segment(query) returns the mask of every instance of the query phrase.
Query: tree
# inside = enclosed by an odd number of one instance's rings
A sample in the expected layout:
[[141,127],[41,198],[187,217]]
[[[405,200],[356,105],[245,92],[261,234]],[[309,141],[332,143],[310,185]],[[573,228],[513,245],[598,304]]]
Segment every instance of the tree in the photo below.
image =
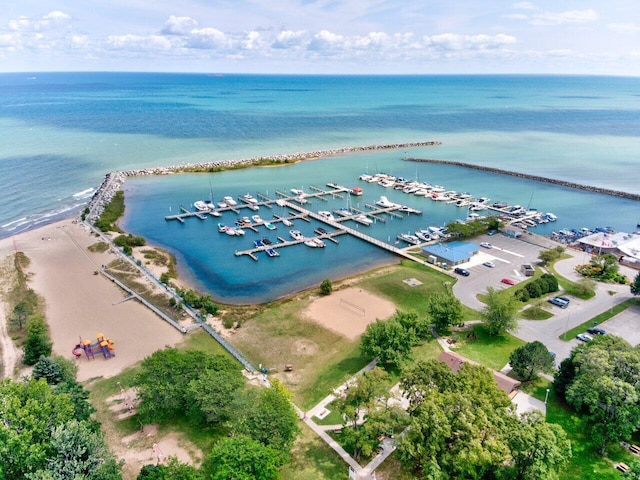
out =
[[333,289],[331,280],[327,279],[326,279],[321,282],[320,286],[320,290],[321,294],[326,296],[327,295],[331,294]]
[[179,462],[176,457],[171,456],[166,465],[147,465],[143,466],[137,477],[137,480],[204,480],[203,475],[193,466]]
[[541,250],[538,257],[542,265],[547,265],[556,261],[561,257],[565,250],[563,247],[559,246],[552,249]]
[[405,329],[398,319],[393,318],[386,320],[376,320],[376,322],[369,324],[361,337],[361,351],[365,355],[377,358],[380,364],[393,368],[399,366],[410,357],[412,347],[416,341],[416,337],[413,331]]
[[596,277],[607,280],[613,279],[619,270],[619,264],[615,255],[609,253],[607,254],[592,256],[590,263],[594,268]]
[[49,339],[48,328],[42,315],[36,314],[31,316],[27,324],[27,332],[24,347],[24,356],[23,360],[26,365],[34,365],[41,356],[47,357],[51,354],[52,344]]
[[299,431],[298,423],[299,419],[291,403],[291,395],[277,379],[273,379],[271,388],[263,389],[258,392],[251,390],[242,410],[237,414],[232,423],[231,430],[235,435],[245,435],[260,442],[266,446],[272,447],[282,458],[282,464],[288,457],[288,453]]
[[630,286],[630,290],[632,295],[640,295],[640,271],[636,276],[633,282]]
[[529,479],[533,480],[537,479],[554,480],[558,478],[558,472],[568,461],[572,455],[570,442],[567,438],[566,432],[558,425],[545,422],[540,412],[535,411],[524,414],[521,418],[511,422],[511,430],[508,436],[507,441],[512,459],[511,474],[507,477],[519,480]]
[[188,388],[195,401],[193,405],[198,408],[191,412],[196,418],[204,414],[205,422],[214,424],[228,420],[232,416],[234,398],[237,393],[245,384],[244,378],[240,372],[236,370],[232,371],[221,371],[209,370],[190,382]]
[[485,299],[486,306],[481,312],[490,335],[502,335],[508,330],[514,329],[517,325],[516,314],[519,308],[518,302],[513,296],[507,295],[502,295],[492,287],[488,287]]
[[243,435],[232,438],[224,438],[215,444],[209,457],[204,463],[202,469],[206,478],[210,480],[277,480],[280,456],[275,450],[249,437]]
[[35,363],[32,373],[33,378],[36,379],[44,378],[49,385],[57,385],[62,380],[63,372],[61,366],[54,360],[48,357],[40,356],[39,360]]
[[446,329],[451,325],[456,325],[460,323],[463,317],[462,304],[450,291],[445,293],[437,293],[430,296],[427,303],[427,312],[435,324],[436,330],[441,331]]
[[510,364],[514,372],[525,382],[533,380],[539,371],[549,372],[553,370],[554,365],[554,361],[546,346],[537,340],[526,344],[513,351],[510,356]]

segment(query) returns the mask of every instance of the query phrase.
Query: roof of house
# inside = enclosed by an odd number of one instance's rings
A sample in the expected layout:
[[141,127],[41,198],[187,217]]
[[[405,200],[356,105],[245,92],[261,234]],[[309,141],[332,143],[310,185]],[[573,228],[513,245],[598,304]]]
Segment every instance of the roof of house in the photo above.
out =
[[468,259],[479,250],[479,247],[475,244],[471,242],[461,242],[457,241],[444,244],[442,243],[438,243],[421,248],[425,253],[431,255],[435,255],[453,263],[458,262],[463,259]]
[[[453,352],[443,352],[438,358],[438,360],[446,363],[455,375],[464,363],[468,363],[474,365],[479,365],[479,364],[463,356]],[[510,396],[521,383],[521,382],[509,377],[503,373],[491,370],[497,385],[500,389]]]

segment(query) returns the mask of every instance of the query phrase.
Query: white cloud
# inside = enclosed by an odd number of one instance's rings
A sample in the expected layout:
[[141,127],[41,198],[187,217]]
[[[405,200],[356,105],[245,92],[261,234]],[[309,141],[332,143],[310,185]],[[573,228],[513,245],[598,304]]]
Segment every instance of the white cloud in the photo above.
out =
[[18,46],[19,39],[17,35],[9,33],[4,33],[6,34],[0,34],[0,48],[14,48]]
[[517,14],[513,13],[515,14],[506,14],[501,16],[504,18],[516,20],[527,20],[529,17],[527,15],[523,14]]
[[173,15],[172,14],[165,23],[161,33],[165,35],[185,35],[197,27],[198,23],[195,19],[185,16],[178,17]]
[[598,18],[598,14],[592,9],[587,9],[585,10],[574,10],[557,13],[547,12],[536,14],[531,17],[531,24],[541,26],[554,26],[575,23],[586,23],[596,21]]
[[512,8],[516,9],[527,10],[536,10],[539,8],[530,2],[524,1],[522,2],[518,2],[512,5]]
[[632,23],[611,23],[607,24],[607,28],[617,33],[624,34],[634,34],[640,32],[640,26],[636,24]]
[[501,34],[491,36],[483,34],[473,35],[464,35],[449,33],[446,34],[423,37],[426,45],[432,45],[441,49],[454,51],[467,50],[481,50],[494,49],[509,45],[515,44],[518,40],[514,37],[509,35]]
[[393,40],[387,33],[383,32],[370,32],[367,36],[361,37],[356,37],[353,42],[353,45],[358,48],[379,48],[389,44]]
[[69,40],[70,47],[74,49],[81,49],[86,48],[90,45],[90,41],[88,36],[86,35],[72,35],[70,39]]
[[251,31],[246,34],[245,38],[242,42],[242,48],[246,50],[259,50],[262,46],[264,42],[263,41],[261,35],[258,31]]
[[214,28],[208,27],[207,28],[195,29],[189,32],[187,43],[187,47],[198,49],[217,49],[227,46],[227,36],[222,32]]
[[322,52],[323,51],[339,50],[343,49],[344,36],[335,34],[326,30],[322,30],[312,38],[307,47],[309,50]]
[[25,32],[38,32],[55,29],[64,25],[71,21],[71,16],[61,11],[53,11],[43,16],[39,16],[29,17],[23,16],[10,20],[8,26],[10,30]]
[[108,50],[139,52],[166,52],[172,49],[172,42],[164,36],[157,35],[145,36],[140,36],[127,34],[125,35],[112,35],[108,36],[105,45]]
[[270,47],[277,49],[285,49],[299,47],[303,44],[304,41],[305,31],[296,31],[286,30],[278,33],[275,40]]

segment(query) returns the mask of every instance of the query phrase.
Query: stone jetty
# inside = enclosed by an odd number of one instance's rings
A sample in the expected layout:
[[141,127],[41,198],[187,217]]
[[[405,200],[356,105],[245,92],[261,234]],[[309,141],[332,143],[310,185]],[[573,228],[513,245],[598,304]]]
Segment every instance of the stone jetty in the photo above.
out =
[[609,189],[575,183],[567,181],[523,173],[506,170],[490,167],[471,164],[455,161],[421,158],[404,157],[403,160],[407,161],[449,165],[456,166],[499,174],[512,176],[525,179],[548,183],[571,188],[597,193],[640,201],[640,194],[637,194]]
[[348,153],[434,146],[442,145],[440,141],[417,142],[349,147],[288,154],[283,154],[242,159],[197,163],[189,163],[176,165],[112,172],[106,174],[104,181],[94,194],[88,206],[89,212],[87,219],[92,222],[96,221],[102,213],[105,205],[109,203],[113,197],[128,177],[196,172],[205,172],[211,170],[254,165],[266,162],[281,163],[287,163]]

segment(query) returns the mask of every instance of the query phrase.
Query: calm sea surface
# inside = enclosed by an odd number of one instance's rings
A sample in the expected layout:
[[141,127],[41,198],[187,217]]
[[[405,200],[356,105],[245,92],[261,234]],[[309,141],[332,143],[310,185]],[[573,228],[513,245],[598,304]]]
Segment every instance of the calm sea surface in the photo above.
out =
[[[388,255],[347,236],[321,250],[301,246],[283,249],[280,258],[235,258],[234,250],[249,248],[253,240],[267,234],[249,232],[243,239],[219,235],[213,218],[203,222],[190,218],[184,225],[164,220],[164,216],[201,199],[260,192],[266,194],[333,182],[365,188],[365,194],[356,201],[372,203],[382,195],[423,210],[424,214],[372,226],[366,231],[383,240],[393,239],[397,233],[465,217],[466,211],[359,182],[359,173],[381,171],[441,184],[448,188],[556,213],[561,218],[554,226],[537,227],[540,232],[552,229],[607,226],[624,231],[634,230],[640,217],[640,203],[455,167],[411,163],[400,160],[405,154],[485,165],[640,194],[640,78],[539,76],[267,76],[92,73],[0,74],[0,238],[78,212],[109,170],[231,159],[361,145],[432,140],[443,141],[439,147],[360,154],[308,162],[285,168],[263,168],[209,175],[187,175],[129,180],[125,185],[128,200],[125,227],[178,254],[184,274],[219,299],[230,302],[265,301],[319,282],[390,261]],[[318,210],[346,207],[346,198],[325,203],[315,199],[310,208]],[[315,225],[297,221],[296,228],[310,235]],[[287,229],[280,225],[269,237],[288,237]],[[221,221],[232,224],[236,214],[226,214]],[[274,212],[261,208],[260,215],[268,219]]]

